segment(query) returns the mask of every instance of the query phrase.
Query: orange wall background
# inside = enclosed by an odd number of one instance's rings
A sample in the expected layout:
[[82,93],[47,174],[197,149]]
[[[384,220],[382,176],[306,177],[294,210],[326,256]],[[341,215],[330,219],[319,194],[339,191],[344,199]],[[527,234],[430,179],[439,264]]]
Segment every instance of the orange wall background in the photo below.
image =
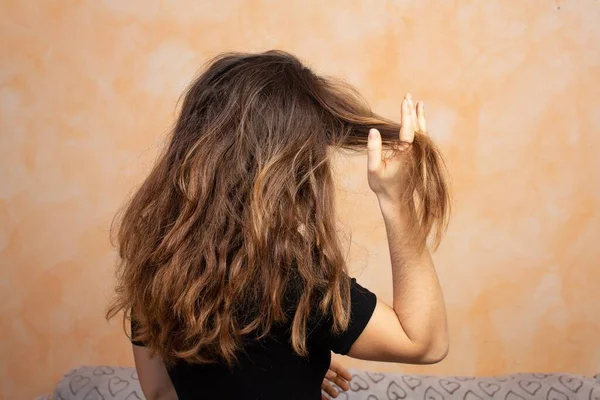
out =
[[[600,372],[600,129],[600,1],[479,1],[216,1],[107,0],[103,1],[1,1],[0,19],[0,357],[0,386],[4,399],[25,399],[49,391],[66,370],[84,364],[132,365],[131,350],[118,322],[107,324],[102,316],[112,290],[115,253],[108,241],[108,228],[116,210],[149,168],[174,117],[176,99],[206,59],[224,50],[258,51],[277,47],[295,53],[321,73],[343,77],[358,87],[378,113],[397,118],[399,103],[406,90],[426,102],[431,132],[445,152],[454,183],[454,213],[446,239],[435,257],[447,302],[451,333],[451,353],[443,363],[426,368],[348,360],[348,366],[435,374],[500,374],[521,371],[566,371],[585,374]],[[351,266],[361,282],[386,299],[391,300],[390,269],[382,221],[374,197],[367,188],[364,157],[341,159],[336,168],[340,185],[340,218],[352,233]]]

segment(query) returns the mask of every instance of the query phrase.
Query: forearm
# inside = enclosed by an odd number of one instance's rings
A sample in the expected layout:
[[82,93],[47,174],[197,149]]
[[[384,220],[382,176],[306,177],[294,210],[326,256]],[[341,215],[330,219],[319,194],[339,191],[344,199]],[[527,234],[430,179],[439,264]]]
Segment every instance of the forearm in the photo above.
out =
[[414,345],[428,351],[446,353],[447,349],[447,326],[445,306],[442,293],[436,272],[429,252],[424,243],[416,242],[410,233],[411,219],[416,218],[413,208],[407,207],[402,207],[398,202],[379,200],[385,224],[390,252],[393,281],[393,308],[406,334]]

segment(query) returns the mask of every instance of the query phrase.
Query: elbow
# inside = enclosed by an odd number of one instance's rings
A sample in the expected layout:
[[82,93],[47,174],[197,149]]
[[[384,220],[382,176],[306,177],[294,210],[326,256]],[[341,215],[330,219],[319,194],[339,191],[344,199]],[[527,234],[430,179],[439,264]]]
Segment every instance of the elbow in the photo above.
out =
[[414,343],[411,360],[410,360],[412,364],[422,364],[427,365],[432,364],[436,364],[445,359],[450,349],[450,344],[448,339],[448,335],[438,335],[437,337],[418,343]]
[[413,363],[425,365],[435,364],[440,362],[445,359],[449,352],[449,342],[448,338],[445,334],[444,337],[438,338],[436,340],[417,346],[414,353]]
[[448,354],[449,350],[449,344],[447,341],[444,343],[435,345],[423,352],[418,359],[418,364],[422,364],[426,365],[435,364],[440,362],[445,359]]
[[398,349],[398,353],[393,354],[388,354],[386,357],[378,358],[377,361],[381,361],[403,363],[421,365],[429,365],[438,363],[445,359],[449,352],[449,344],[447,340],[440,340],[435,343],[430,342],[418,343],[413,341],[411,348]]

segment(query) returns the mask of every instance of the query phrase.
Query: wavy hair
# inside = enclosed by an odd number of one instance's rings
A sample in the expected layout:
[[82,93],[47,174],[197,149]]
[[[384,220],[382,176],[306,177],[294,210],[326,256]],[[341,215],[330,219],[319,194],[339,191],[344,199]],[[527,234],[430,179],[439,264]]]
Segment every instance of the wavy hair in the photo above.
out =
[[[379,128],[385,148],[397,150],[399,124],[374,114],[354,89],[341,82],[316,75],[292,55],[278,50],[257,54],[225,54],[211,60],[204,72],[189,85],[168,144],[150,173],[117,218],[112,228],[119,252],[116,295],[107,312],[108,319],[124,311],[124,324],[132,313],[137,327],[134,339],[143,342],[168,363],[180,358],[195,363],[223,362],[232,366],[245,337],[265,337],[274,323],[291,323],[291,343],[296,353],[307,356],[307,320],[314,311],[331,317],[333,334],[347,328],[350,315],[349,280],[335,222],[334,187],[329,148],[340,148],[365,152],[369,128]],[[413,171],[405,199],[415,203],[418,214],[411,233],[423,242],[430,234],[436,247],[448,221],[449,200],[443,162],[437,149],[427,136],[417,134],[405,157]],[[296,293],[293,308],[285,307],[286,293]]]

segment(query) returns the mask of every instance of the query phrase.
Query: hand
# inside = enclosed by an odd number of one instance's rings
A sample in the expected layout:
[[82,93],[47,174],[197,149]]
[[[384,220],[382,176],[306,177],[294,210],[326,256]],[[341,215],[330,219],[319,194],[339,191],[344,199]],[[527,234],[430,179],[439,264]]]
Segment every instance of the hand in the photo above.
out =
[[[321,387],[323,392],[327,393],[331,398],[337,398],[338,392],[332,383],[336,384],[339,388],[345,391],[349,390],[349,382],[352,378],[352,377],[348,370],[340,363],[336,361],[332,357],[331,361],[330,366],[326,374]],[[327,400],[328,398],[322,393],[321,400]]]
[[407,94],[402,102],[401,111],[401,127],[399,131],[399,139],[401,143],[397,151],[389,158],[384,158],[382,154],[382,141],[380,133],[375,129],[370,129],[368,140],[368,181],[370,187],[379,199],[398,201],[403,198],[407,183],[411,177],[412,169],[411,158],[409,152],[416,132],[426,133],[426,122],[424,114],[424,107],[422,102],[418,102],[415,109],[411,96]]

